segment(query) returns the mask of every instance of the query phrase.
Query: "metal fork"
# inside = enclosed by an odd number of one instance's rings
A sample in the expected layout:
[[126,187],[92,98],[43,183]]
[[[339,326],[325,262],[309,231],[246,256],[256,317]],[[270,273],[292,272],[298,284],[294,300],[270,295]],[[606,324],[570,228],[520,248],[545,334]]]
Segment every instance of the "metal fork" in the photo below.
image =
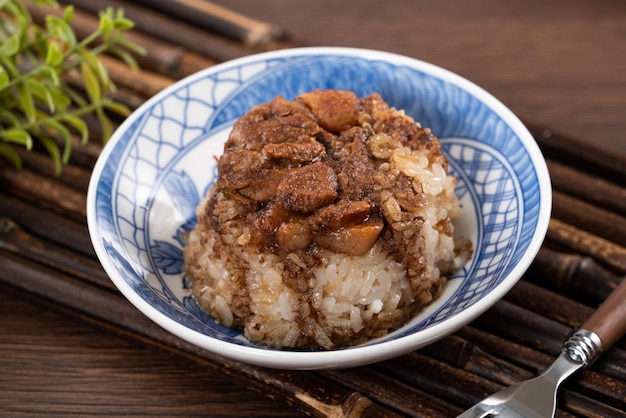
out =
[[626,278],[621,283],[573,336],[565,342],[561,353],[554,363],[539,376],[529,380],[515,384],[488,397],[456,418],[545,418],[554,417],[556,406],[558,388],[563,381],[577,371],[588,366],[605,350],[609,348],[626,333]]

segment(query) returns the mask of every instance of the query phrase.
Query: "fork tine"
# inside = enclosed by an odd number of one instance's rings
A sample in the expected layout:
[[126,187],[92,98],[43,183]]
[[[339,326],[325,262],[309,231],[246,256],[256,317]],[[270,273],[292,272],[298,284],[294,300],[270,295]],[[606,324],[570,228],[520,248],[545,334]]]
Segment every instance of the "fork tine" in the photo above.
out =
[[514,385],[490,396],[477,403],[456,418],[490,418],[494,417],[505,418],[525,418],[516,413],[510,408],[506,407],[509,401],[508,397],[512,395],[505,393],[516,387],[516,385]]
[[508,415],[508,414],[513,412],[507,405],[525,382],[519,382],[490,395],[474,405],[456,418],[471,418],[510,417],[520,417],[520,414]]
[[484,418],[492,416],[495,416],[492,409],[486,410],[482,404],[476,404],[471,408],[467,410],[456,418]]

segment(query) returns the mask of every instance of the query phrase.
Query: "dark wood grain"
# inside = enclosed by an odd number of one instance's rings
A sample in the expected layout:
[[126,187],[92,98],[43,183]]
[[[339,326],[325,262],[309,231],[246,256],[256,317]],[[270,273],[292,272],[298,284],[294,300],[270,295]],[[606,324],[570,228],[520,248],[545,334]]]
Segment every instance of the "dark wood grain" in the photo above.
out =
[[62,315],[5,287],[0,287],[0,333],[2,340],[0,347],[0,415],[9,416],[130,416],[221,416],[298,417],[299,413],[278,399],[270,402],[264,395],[246,388],[234,379],[223,379],[187,361],[138,345]]
[[586,0],[514,0],[510,1],[486,0],[467,2],[456,0],[417,0],[361,1],[357,5],[339,0],[324,0],[301,2],[230,0],[214,0],[218,3],[250,15],[279,24],[294,37],[312,45],[334,45],[378,49],[418,58],[454,71],[488,90],[523,119],[531,121],[545,128],[568,133],[619,152],[626,153],[626,119],[622,116],[626,105],[626,29],[626,3],[619,0],[590,1]]
[[[451,417],[482,397],[517,380],[531,377],[551,363],[562,343],[618,285],[626,273],[624,235],[626,168],[626,4],[616,0],[590,2],[583,0],[442,1],[366,0],[353,4],[337,0],[306,2],[215,0],[253,19],[278,25],[289,37],[262,45],[244,44],[242,32],[224,35],[174,13],[149,7],[161,2],[115,0],[110,2],[77,0],[76,27],[80,33],[93,28],[98,8],[105,4],[125,7],[139,22],[131,37],[148,48],[140,73],[129,72],[109,58],[106,65],[120,88],[115,96],[132,108],[184,75],[215,63],[259,50],[296,45],[339,45],[378,49],[407,55],[449,68],[485,88],[511,108],[527,124],[547,157],[555,191],[555,214],[547,240],[530,272],[505,298],[469,326],[422,350],[376,365],[356,369],[293,373],[251,368],[202,353],[170,336],[145,318],[118,293],[99,266],[90,244],[85,221],[85,192],[91,169],[102,147],[98,140],[76,147],[70,166],[57,178],[47,160],[38,154],[25,155],[25,170],[19,174],[0,166],[0,415],[19,416],[302,416],[386,416]],[[626,417],[626,341],[621,340],[588,370],[567,382],[560,396],[558,416]],[[98,122],[88,121],[93,138],[99,138]]]

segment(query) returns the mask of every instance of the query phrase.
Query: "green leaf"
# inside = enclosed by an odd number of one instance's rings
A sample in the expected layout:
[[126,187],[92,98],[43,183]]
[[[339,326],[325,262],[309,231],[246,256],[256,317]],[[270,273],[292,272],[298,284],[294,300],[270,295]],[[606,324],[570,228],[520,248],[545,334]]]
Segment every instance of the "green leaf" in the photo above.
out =
[[30,15],[28,11],[24,5],[20,2],[12,1],[8,1],[3,3],[2,9],[6,10],[11,15],[17,20],[20,24],[27,20],[30,20]]
[[72,5],[67,5],[69,6],[65,7],[63,14],[63,20],[70,24],[73,19],[74,13],[74,6]]
[[89,130],[87,125],[85,121],[79,117],[72,114],[65,114],[62,119],[77,130],[81,137],[81,141],[83,144],[88,142],[89,136]]
[[22,165],[21,159],[18,153],[11,147],[9,145],[0,143],[0,155],[10,162],[16,169],[21,169]]
[[0,57],[9,57],[13,56],[17,54],[20,48],[20,36],[18,33],[14,33],[9,39],[0,45]]
[[124,63],[132,69],[137,69],[138,67],[137,63],[134,57],[125,50],[121,48],[113,47],[108,51],[112,54],[116,56],[121,59]]
[[51,96],[53,101],[56,113],[64,113],[71,104],[72,102],[70,97],[62,90],[56,86],[48,86],[48,92]]
[[27,84],[21,83],[17,87],[18,92],[17,97],[19,103],[22,111],[26,116],[29,121],[34,121],[36,116],[36,111],[33,96],[26,85]]
[[28,150],[32,149],[33,143],[32,137],[30,135],[26,130],[18,128],[13,128],[6,130],[0,131],[0,137],[6,142],[10,142],[22,145]]
[[62,138],[65,144],[63,153],[62,158],[62,163],[67,163],[70,157],[72,146],[71,134],[69,130],[61,123],[56,120],[48,118],[43,123],[44,126],[48,128],[52,131],[51,136],[58,135]]
[[103,108],[97,108],[96,113],[101,126],[102,134],[102,139],[105,143],[112,135],[113,130],[112,125],[110,120],[102,109]]
[[99,80],[101,85],[106,89],[114,90],[114,86],[109,77],[108,71],[104,64],[101,60],[96,59],[93,68],[95,69],[95,73]]
[[9,76],[5,69],[1,64],[0,67],[0,91],[6,87],[10,80]]
[[60,174],[62,167],[62,163],[60,151],[58,146],[55,141],[48,137],[43,134],[38,136],[39,142],[44,146],[53,160],[55,167],[55,172],[57,175]]
[[43,76],[53,85],[59,88],[60,84],[60,80],[56,70],[48,65],[41,64],[37,69],[37,74]]
[[21,122],[17,116],[12,112],[8,109],[6,109],[2,107],[0,107],[0,120],[2,120],[4,125],[7,127],[16,127],[21,126]]
[[18,68],[14,62],[10,59],[4,57],[0,57],[0,62],[6,71],[9,76],[10,79],[13,79],[19,77],[20,73],[19,69]]
[[81,64],[81,71],[86,91],[90,100],[95,103],[99,103],[101,101],[102,97],[100,86],[98,79],[94,72],[92,68],[86,61]]
[[46,22],[46,27],[50,35],[57,37],[60,41],[66,44],[71,48],[74,48],[76,44],[76,37],[70,25],[66,21],[61,18],[57,16],[51,15],[47,15],[45,20]]
[[118,41],[119,46],[123,47],[124,48],[141,56],[147,55],[147,51],[144,47],[126,39],[123,38]]
[[45,61],[46,64],[51,67],[55,67],[59,65],[63,62],[64,55],[59,46],[56,42],[49,42],[46,56]]
[[99,25],[99,29],[103,34],[106,37],[114,29],[114,25],[113,20],[112,20],[110,15],[105,13],[101,13],[100,16]]
[[95,68],[97,67],[99,60],[98,56],[90,51],[88,50],[81,50],[77,52],[77,53],[79,57],[82,62],[80,63],[85,63],[89,64],[90,67]]
[[44,103],[48,106],[50,112],[53,113],[55,112],[55,103],[52,95],[49,88],[43,83],[40,83],[32,79],[28,78],[24,80],[24,82],[33,97]]
[[47,52],[47,45],[49,41],[50,37],[47,32],[45,34],[40,27],[31,24],[30,38],[28,42],[32,49],[25,48],[24,52],[28,53],[29,52],[35,54],[39,57],[45,56]]
[[133,21],[129,19],[123,18],[119,19],[115,19],[114,25],[115,29],[120,30],[128,30],[133,29],[135,25]]
[[109,100],[105,101],[104,101],[103,105],[106,109],[114,112],[121,116],[125,117],[129,116],[131,112],[129,108],[125,105],[121,103],[116,102]]
[[13,2],[8,0],[2,0],[0,4],[0,10],[2,10],[7,13],[7,15],[11,16],[15,16],[15,6]]
[[124,16],[124,9],[122,8],[117,9],[115,14],[114,25],[115,29],[122,31],[133,29],[135,25],[133,21],[129,19]]
[[20,50],[25,48],[23,47],[29,43],[29,31],[32,24],[30,15],[27,10],[25,15],[18,18],[18,29],[16,33],[19,37],[20,45]]

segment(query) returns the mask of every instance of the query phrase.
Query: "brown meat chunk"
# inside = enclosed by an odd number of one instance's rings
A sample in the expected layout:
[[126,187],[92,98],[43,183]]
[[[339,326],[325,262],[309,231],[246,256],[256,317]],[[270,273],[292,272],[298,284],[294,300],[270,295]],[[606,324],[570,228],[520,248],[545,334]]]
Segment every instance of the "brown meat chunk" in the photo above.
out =
[[322,162],[318,162],[290,171],[278,186],[276,199],[284,208],[301,213],[308,213],[327,205],[333,202],[338,195],[337,190],[337,177],[332,168]]
[[225,153],[241,148],[251,146],[250,141],[258,130],[258,124],[262,123],[272,117],[271,108],[267,103],[253,108],[235,122],[224,147]]
[[342,200],[338,202],[324,207],[318,210],[315,215],[315,221],[324,227],[334,229],[339,229],[343,227],[350,226],[362,222],[368,217],[369,213],[372,208],[371,204],[365,201],[360,201],[354,202],[346,200]]
[[264,248],[273,246],[273,238],[275,233],[283,223],[288,222],[292,215],[292,213],[279,205],[274,204],[270,204],[266,207],[253,215],[253,220],[251,224],[251,244]]
[[249,127],[246,132],[247,138],[247,143],[246,147],[250,148],[254,143],[254,149],[261,149],[268,144],[278,144],[286,142],[296,142],[315,136],[319,130],[319,126],[311,120],[299,114],[278,118],[270,119]]
[[310,119],[314,119],[314,116],[310,110],[302,103],[298,101],[290,101],[280,96],[276,96],[269,104],[269,108],[272,115],[277,117],[281,117],[296,114],[301,114],[305,116]]
[[231,150],[241,148],[259,151],[266,145],[271,143],[294,142],[309,137],[314,137],[320,133],[321,127],[305,113],[288,113],[277,115],[272,110],[272,103],[257,106],[237,121],[234,125],[225,146],[225,150]]
[[218,167],[218,187],[228,190],[236,190],[247,186],[256,179],[262,179],[264,163],[262,155],[258,152],[244,149],[239,149],[232,152],[223,154]]
[[284,253],[306,248],[310,244],[312,237],[312,233],[307,223],[302,221],[292,220],[282,224],[275,233],[275,239],[278,246]]
[[341,136],[346,144],[341,151],[340,159],[337,164],[339,188],[344,198],[354,201],[367,200],[373,188],[373,179],[377,169],[371,163],[368,151],[365,144],[366,135],[364,130],[359,126],[343,132]]
[[356,124],[358,117],[359,106],[357,97],[353,92],[336,90],[317,90],[312,92],[303,94],[299,96],[299,100],[302,100],[315,116],[320,126],[329,131],[334,133],[338,133]]
[[278,186],[287,174],[289,169],[284,169],[276,168],[272,169],[268,168],[260,171],[258,175],[253,178],[250,178],[248,184],[238,190],[240,194],[258,202],[267,202],[273,199],[277,192]]
[[337,230],[331,230],[319,235],[317,239],[318,244],[334,252],[341,252],[349,255],[356,256],[364,255],[371,249],[384,227],[384,223],[382,219],[377,217],[373,217],[363,222]]
[[275,143],[268,144],[263,147],[263,151],[269,158],[288,160],[299,163],[310,162],[324,154],[325,148],[322,144],[311,137],[304,137],[298,142],[285,142],[277,144]]

